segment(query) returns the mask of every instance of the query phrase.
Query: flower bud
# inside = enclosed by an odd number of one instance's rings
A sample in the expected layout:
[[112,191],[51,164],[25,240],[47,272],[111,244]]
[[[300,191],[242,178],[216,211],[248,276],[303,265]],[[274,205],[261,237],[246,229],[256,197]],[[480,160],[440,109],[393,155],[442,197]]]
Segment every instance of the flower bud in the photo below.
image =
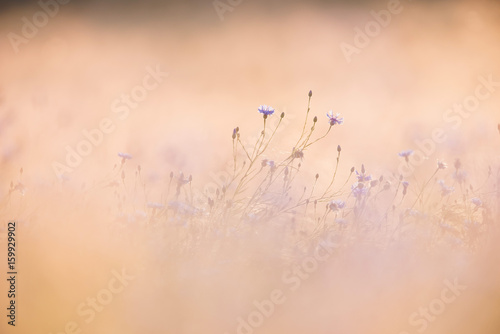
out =
[[341,153],[339,152],[341,152],[341,147],[339,144],[337,147],[337,152]]
[[280,116],[282,118],[284,118],[285,114],[283,111]]
[[316,115],[313,119],[313,122],[316,123],[318,119],[317,120],[317,116]]
[[[308,97],[311,98],[312,96],[312,90],[310,90],[308,94]],[[500,125],[499,126],[500,128]]]

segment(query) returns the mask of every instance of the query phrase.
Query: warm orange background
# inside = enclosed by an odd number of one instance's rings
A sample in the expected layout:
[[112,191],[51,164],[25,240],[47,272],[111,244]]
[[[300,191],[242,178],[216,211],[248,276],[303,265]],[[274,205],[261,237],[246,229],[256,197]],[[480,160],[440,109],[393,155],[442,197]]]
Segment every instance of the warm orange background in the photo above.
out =
[[[202,190],[231,160],[231,131],[237,125],[246,139],[259,134],[262,120],[256,109],[263,103],[285,112],[288,123],[267,158],[274,159],[289,152],[302,126],[309,89],[313,90],[312,115],[318,115],[322,133],[327,128],[325,112],[341,112],[346,122],[334,129],[333,134],[306,153],[304,179],[332,173],[337,144],[342,146],[340,177],[345,179],[351,166],[365,165],[373,175],[397,173],[401,149],[418,149],[414,141],[429,138],[434,128],[443,128],[448,138],[413,175],[421,182],[433,171],[436,159],[461,159],[475,185],[486,182],[489,165],[498,166],[500,146],[497,124],[500,120],[500,88],[455,130],[442,118],[448,108],[474,93],[479,77],[491,75],[500,82],[500,5],[494,1],[401,1],[404,10],[348,64],[341,51],[340,43],[353,43],[354,29],[371,20],[370,11],[386,9],[387,2],[261,2],[245,0],[220,21],[211,1],[180,4],[97,2],[86,4],[77,2],[62,6],[58,14],[16,53],[9,42],[8,33],[20,33],[23,16],[30,17],[41,9],[36,5],[3,7],[0,17],[0,217],[3,248],[6,222],[11,219],[19,220],[19,328],[7,328],[2,310],[1,333],[58,333],[69,320],[82,321],[75,312],[77,305],[103,288],[112,276],[111,271],[127,267],[138,276],[90,325],[82,326],[83,333],[235,333],[236,318],[249,313],[253,299],[263,299],[280,284],[281,263],[275,258],[217,269],[223,257],[165,258],[165,240],[117,215],[118,198],[106,185],[118,175],[113,165],[120,164],[119,151],[133,156],[126,164],[127,201],[139,207],[148,202],[161,202],[170,171],[193,175],[193,187]],[[408,328],[407,316],[434,298],[443,287],[442,280],[461,276],[469,288],[425,333],[498,333],[499,299],[497,262],[486,255],[479,261],[468,253],[454,253],[441,259],[425,254],[425,245],[415,243],[380,254],[358,247],[321,270],[255,333],[397,333]],[[53,170],[53,161],[64,162],[67,145],[73,147],[83,139],[82,130],[95,128],[104,117],[112,118],[117,126],[61,184]],[[122,122],[112,112],[111,102],[142,82],[147,66],[158,66],[170,75]],[[244,244],[250,254],[276,250],[272,243],[276,236],[269,236],[268,243],[261,240]],[[246,253],[235,246],[222,250],[220,254]],[[10,182],[24,188],[9,195]],[[141,165],[141,181],[134,175],[137,165]],[[146,271],[136,269],[141,260]],[[499,199],[490,194],[492,206]]]

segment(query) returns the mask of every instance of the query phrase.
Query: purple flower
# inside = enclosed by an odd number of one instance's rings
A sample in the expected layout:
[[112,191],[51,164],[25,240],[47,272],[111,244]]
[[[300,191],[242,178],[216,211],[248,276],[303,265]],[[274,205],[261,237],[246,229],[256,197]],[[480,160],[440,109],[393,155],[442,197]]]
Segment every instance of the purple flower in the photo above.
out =
[[274,160],[271,160],[266,159],[262,160],[262,167],[270,166],[271,172],[274,172],[276,169],[277,168]]
[[328,205],[329,205],[330,210],[334,211],[338,211],[339,209],[343,209],[345,206],[345,202],[341,200],[334,200],[330,201]]
[[372,180],[372,179],[371,175],[366,175],[366,171],[365,170],[364,165],[362,165],[361,172],[360,174],[357,170],[355,172],[359,183],[360,182],[368,182]]
[[444,162],[439,160],[437,162],[438,169],[446,169],[448,165]]
[[355,198],[359,200],[360,199],[368,194],[368,188],[364,187],[363,183],[356,183],[352,185],[351,190],[352,188],[352,193]]
[[329,119],[329,123],[331,127],[332,126],[336,124],[343,124],[344,119],[341,117],[340,113],[333,114],[333,111],[330,111],[327,113],[326,114]]
[[293,158],[300,158],[302,160],[304,156],[303,150],[295,150],[295,149],[294,147],[293,154]]
[[450,186],[446,186],[444,180],[439,180],[438,183],[440,185],[441,189],[441,194],[443,197],[448,195],[452,193],[454,191],[454,187]]
[[275,109],[270,106],[266,105],[261,105],[258,109],[259,112],[266,116],[272,115],[274,113]]
[[132,156],[131,155],[126,153],[120,153],[122,152],[118,153],[118,156],[122,158],[123,160],[127,160],[132,159]]
[[482,201],[478,198],[472,198],[470,201],[475,205],[478,207],[482,206]]
[[409,156],[413,154],[414,151],[410,149],[411,150],[405,150],[398,153],[399,156],[405,158],[405,161],[408,162],[409,160]]

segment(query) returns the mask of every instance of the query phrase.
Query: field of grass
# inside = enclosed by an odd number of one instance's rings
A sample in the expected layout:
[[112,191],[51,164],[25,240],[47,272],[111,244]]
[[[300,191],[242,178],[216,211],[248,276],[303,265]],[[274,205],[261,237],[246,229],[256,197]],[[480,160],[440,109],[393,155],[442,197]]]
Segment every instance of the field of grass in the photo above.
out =
[[[119,6],[112,2],[60,5],[58,12],[27,41],[13,47],[11,33],[22,35],[23,17],[30,19],[41,10],[39,4],[5,8],[0,17],[0,83],[0,183],[1,333],[131,333],[250,333],[500,334],[500,24],[500,6],[492,1],[401,2],[401,10],[357,52],[346,58],[342,45],[355,45],[357,31],[375,20],[373,12],[388,10],[388,2],[333,3],[279,2],[242,2],[220,17],[212,2]],[[7,270],[9,220],[16,222],[17,315],[15,327],[8,325]]]

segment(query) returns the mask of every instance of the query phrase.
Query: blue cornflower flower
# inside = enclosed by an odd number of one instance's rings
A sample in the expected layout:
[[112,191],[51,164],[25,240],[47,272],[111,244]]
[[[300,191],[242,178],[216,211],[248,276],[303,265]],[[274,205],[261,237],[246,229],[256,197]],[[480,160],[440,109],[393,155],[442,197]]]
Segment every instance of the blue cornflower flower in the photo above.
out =
[[341,200],[331,200],[328,205],[330,209],[330,210],[334,211],[338,211],[339,209],[343,209],[345,206],[345,202]]
[[413,154],[414,151],[410,149],[409,150],[405,150],[398,153],[399,156],[405,158],[405,161],[408,162],[409,160],[409,156]]
[[342,118],[340,113],[333,114],[333,111],[330,111],[327,113],[326,114],[329,119],[329,124],[332,126],[336,124],[343,124],[344,119]]
[[351,186],[352,193],[355,198],[359,200],[360,199],[368,194],[368,190],[364,185],[363,183],[356,183]]
[[358,180],[358,182],[368,182],[372,180],[372,176],[371,175],[367,175],[364,173],[359,173],[356,169],[356,176]]
[[274,113],[275,109],[270,106],[266,105],[261,105],[258,109],[259,112],[266,116],[272,115]]

